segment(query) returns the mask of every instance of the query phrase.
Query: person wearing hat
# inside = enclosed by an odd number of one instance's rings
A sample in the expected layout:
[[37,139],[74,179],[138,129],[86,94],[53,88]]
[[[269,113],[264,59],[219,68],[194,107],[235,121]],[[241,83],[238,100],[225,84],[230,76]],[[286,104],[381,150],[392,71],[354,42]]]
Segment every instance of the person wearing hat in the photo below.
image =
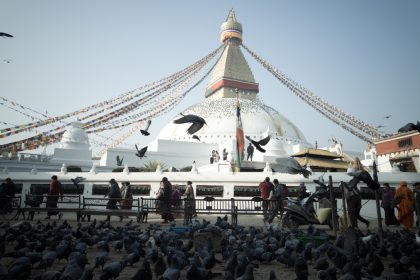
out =
[[405,229],[409,230],[413,228],[414,221],[414,217],[413,213],[415,208],[415,203],[413,191],[407,187],[407,182],[401,180],[400,185],[396,191],[395,197],[400,201],[398,209],[398,222],[403,225]]
[[[107,203],[106,209],[117,209],[119,208],[115,205],[121,200],[121,192],[118,184],[116,180],[115,179],[111,179],[109,182],[110,186],[108,192],[104,197],[108,196],[109,199]],[[106,221],[110,221],[110,215],[108,215]]]
[[[50,183],[49,190],[47,196],[46,208],[57,208],[57,203],[60,196],[62,202],[63,200],[64,191],[61,182],[58,181],[58,177],[55,175],[51,176],[52,181]],[[56,215],[60,213],[58,211],[49,211],[48,210],[46,219],[50,219],[52,215]],[[62,214],[60,214],[58,218],[61,218]]]

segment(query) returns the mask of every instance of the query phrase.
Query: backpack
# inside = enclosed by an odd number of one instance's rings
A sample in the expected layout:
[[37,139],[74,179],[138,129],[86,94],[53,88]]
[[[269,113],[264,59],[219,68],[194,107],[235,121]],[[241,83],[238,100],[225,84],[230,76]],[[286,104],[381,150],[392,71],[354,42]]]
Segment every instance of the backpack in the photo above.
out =
[[279,184],[275,186],[274,189],[274,194],[273,198],[278,200],[282,199],[282,196],[283,188],[281,184]]

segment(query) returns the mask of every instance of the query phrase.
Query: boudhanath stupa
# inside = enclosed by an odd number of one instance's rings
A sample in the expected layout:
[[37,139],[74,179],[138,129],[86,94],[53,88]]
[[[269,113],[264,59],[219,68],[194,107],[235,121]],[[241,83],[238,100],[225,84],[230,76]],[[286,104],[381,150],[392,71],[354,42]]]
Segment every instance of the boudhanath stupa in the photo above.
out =
[[[267,93],[259,93],[259,86],[240,48],[242,41],[242,26],[236,19],[235,12],[231,10],[226,20],[221,26],[220,39],[225,48],[212,72],[211,77],[205,92],[205,99],[201,102],[190,107],[183,111],[182,115],[191,114],[204,118],[207,124],[195,134],[201,141],[199,142],[186,132],[190,124],[176,124],[172,121],[179,118],[180,114],[176,115],[170,122],[163,127],[155,139],[147,145],[147,161],[161,161],[167,166],[179,168],[191,166],[194,161],[197,167],[202,167],[210,164],[211,150],[217,150],[221,157],[224,148],[229,153],[226,162],[219,162],[220,164],[233,162],[236,158],[236,124],[237,102],[239,102],[244,135],[248,136],[257,141],[271,135],[271,140],[264,148],[266,152],[262,153],[255,149],[252,161],[246,161],[246,154],[241,167],[261,169],[268,164],[275,170],[280,158],[286,158],[301,150],[312,146],[305,138],[302,132],[289,120],[275,109],[265,104],[259,99],[258,95]],[[130,166],[139,166],[139,160],[132,149],[118,148],[111,148],[102,156],[100,164],[104,166],[116,166],[116,156],[124,157],[124,163]],[[245,151],[250,142],[245,139]]]

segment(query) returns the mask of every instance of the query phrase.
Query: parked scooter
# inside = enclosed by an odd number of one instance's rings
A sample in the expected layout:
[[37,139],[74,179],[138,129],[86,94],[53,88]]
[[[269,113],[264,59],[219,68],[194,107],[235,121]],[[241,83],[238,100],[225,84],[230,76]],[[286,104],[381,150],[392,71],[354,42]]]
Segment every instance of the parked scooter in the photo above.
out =
[[[331,229],[333,228],[331,211],[332,213],[332,204],[329,198],[329,192],[327,187],[322,181],[318,180],[313,181],[318,184],[320,188],[312,194],[304,201],[299,202],[295,203],[291,203],[285,208],[283,218],[283,225],[290,228],[296,228],[301,225],[316,224],[321,224],[328,225]],[[315,209],[314,202],[319,202],[320,209]],[[335,216],[336,225],[338,225],[338,216],[336,213]]]

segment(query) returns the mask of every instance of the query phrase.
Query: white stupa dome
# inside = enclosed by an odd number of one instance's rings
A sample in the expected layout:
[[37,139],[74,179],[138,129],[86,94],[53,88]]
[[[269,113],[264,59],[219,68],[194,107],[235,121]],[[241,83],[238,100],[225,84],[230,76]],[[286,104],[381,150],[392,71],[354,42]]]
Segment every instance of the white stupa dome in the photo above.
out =
[[73,122],[68,130],[64,132],[60,144],[61,148],[74,149],[79,149],[88,150],[90,146],[89,141],[88,135],[87,134],[82,128],[82,123],[80,122]]
[[[249,136],[254,140],[259,140],[265,137],[269,134],[272,136],[271,141],[265,147],[267,151],[272,150],[279,151],[283,155],[287,154],[284,148],[285,145],[289,146],[299,144],[309,145],[301,131],[291,122],[285,117],[272,108],[264,104],[258,99],[252,100],[240,99],[241,116],[244,135]],[[195,134],[200,138],[202,143],[221,143],[232,138],[236,138],[236,108],[237,100],[234,98],[225,98],[207,99],[184,110],[183,114],[193,114],[201,117],[205,119],[207,124]],[[176,124],[171,121],[160,132],[157,139],[177,141],[188,141],[197,142],[186,131],[191,124]],[[173,119],[179,119],[180,115]]]

